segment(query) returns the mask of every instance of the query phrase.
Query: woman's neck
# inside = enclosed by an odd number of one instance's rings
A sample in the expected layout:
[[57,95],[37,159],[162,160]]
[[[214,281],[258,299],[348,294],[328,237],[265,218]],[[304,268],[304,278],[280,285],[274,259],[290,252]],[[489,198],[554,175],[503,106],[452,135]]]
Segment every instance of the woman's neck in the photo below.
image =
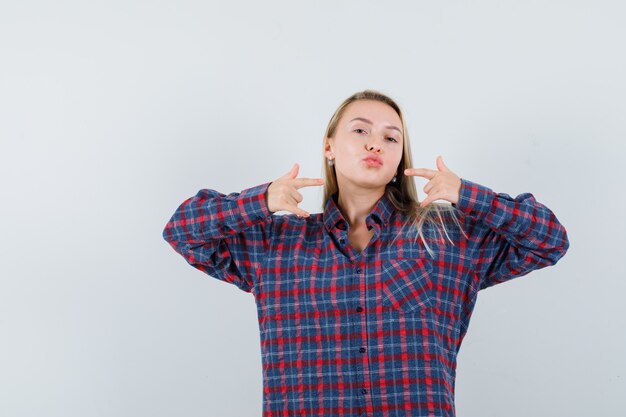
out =
[[365,220],[370,213],[377,202],[384,195],[384,188],[381,192],[362,191],[360,192],[346,192],[338,194],[337,204],[343,216],[349,224],[351,228],[357,228],[365,225]]

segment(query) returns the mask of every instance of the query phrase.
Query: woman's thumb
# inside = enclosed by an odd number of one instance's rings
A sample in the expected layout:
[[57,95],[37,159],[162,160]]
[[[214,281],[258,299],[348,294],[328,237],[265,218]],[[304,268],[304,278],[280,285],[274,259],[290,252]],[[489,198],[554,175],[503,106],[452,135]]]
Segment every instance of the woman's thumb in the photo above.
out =
[[296,178],[298,174],[299,167],[297,163],[295,163],[292,168],[287,175],[287,177],[292,178]]

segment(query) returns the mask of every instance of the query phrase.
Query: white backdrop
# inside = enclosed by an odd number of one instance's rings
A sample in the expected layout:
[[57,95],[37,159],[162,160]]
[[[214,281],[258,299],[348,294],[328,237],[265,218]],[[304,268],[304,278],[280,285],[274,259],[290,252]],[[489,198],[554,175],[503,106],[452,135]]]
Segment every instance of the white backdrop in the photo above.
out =
[[[335,107],[354,91],[375,88],[395,98],[405,110],[415,166],[433,168],[438,154],[457,175],[515,196],[528,191],[554,211],[569,233],[570,250],[557,264],[481,292],[457,361],[456,406],[458,417],[619,416],[626,406],[626,329],[624,242],[626,232],[623,161],[626,135],[625,5],[618,1],[317,1],[219,1],[12,1],[0,2],[0,161],[2,240],[0,291],[0,417],[179,416],[261,416],[262,387],[260,344],[254,297],[191,267],[162,240],[161,231],[178,205],[204,187],[228,193],[278,178],[299,162],[301,176],[321,177],[323,132]],[[306,188],[302,209],[321,212],[321,189]],[[425,180],[415,178],[422,199]]]

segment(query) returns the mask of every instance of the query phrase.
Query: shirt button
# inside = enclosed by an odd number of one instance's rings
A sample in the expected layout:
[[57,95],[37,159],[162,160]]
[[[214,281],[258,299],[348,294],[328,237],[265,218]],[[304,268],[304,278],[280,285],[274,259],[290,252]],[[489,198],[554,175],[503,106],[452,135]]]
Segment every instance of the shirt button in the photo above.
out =
[[368,393],[367,392],[367,389],[364,388],[360,391],[364,394]]
[[358,269],[357,267],[356,272],[360,274],[362,271],[359,267]]
[[363,310],[364,309],[360,306],[359,305],[356,309],[357,312],[362,312]]
[[340,238],[339,240],[341,244],[342,242],[342,245],[345,241],[344,238]]
[[367,350],[363,347],[362,347],[358,350],[362,353],[363,353]]

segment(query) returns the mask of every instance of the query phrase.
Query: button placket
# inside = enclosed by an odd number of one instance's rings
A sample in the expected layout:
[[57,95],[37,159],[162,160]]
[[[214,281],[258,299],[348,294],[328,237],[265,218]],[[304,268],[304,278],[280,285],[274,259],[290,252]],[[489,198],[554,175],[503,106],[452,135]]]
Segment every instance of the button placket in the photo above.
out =
[[[355,266],[353,276],[354,277],[353,281],[357,282],[361,282],[362,275],[364,272],[364,268],[357,266]],[[364,368],[365,364],[359,365],[355,365],[355,369],[357,373],[359,381],[367,383],[361,379],[365,377]],[[364,308],[360,305],[357,304],[355,310],[360,313],[364,311]],[[362,346],[357,349],[362,354],[366,352],[366,348]],[[363,395],[367,394],[368,390],[363,387],[360,391]],[[355,324],[361,322],[362,318],[356,318]],[[360,303],[360,300],[357,300],[357,303]]]

